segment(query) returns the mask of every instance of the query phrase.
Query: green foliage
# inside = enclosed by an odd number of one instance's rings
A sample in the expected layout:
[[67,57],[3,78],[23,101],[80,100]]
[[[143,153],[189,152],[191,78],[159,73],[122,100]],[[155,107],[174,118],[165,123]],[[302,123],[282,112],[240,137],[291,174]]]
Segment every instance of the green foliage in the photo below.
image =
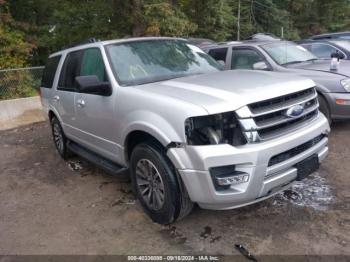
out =
[[0,1],[0,69],[16,67],[21,67],[25,66],[32,50],[33,45],[25,41],[25,33],[17,29],[16,24],[12,18],[8,11],[8,7],[4,1]]
[[14,71],[4,71],[0,72],[0,100],[20,98],[34,96],[39,94],[37,89],[40,85],[40,77],[36,77],[35,75],[32,75],[30,71],[24,70]]
[[258,32],[269,32],[280,36],[282,27],[286,39],[298,39],[322,32],[349,30],[350,26],[350,0],[344,0],[237,0],[102,0],[98,1],[92,0],[0,0],[1,23],[0,28],[0,66],[20,66],[28,62],[34,65],[44,64],[49,53],[56,51],[69,44],[91,37],[102,39],[120,38],[134,36],[158,35],[211,38],[218,41],[235,40],[237,35],[237,29],[238,3],[241,3],[240,35],[242,39]]
[[233,31],[233,27],[235,16],[233,12],[231,2],[226,0],[209,0],[205,1],[199,0],[188,0],[184,1],[181,1],[182,8],[191,19],[197,26],[197,30],[193,34],[193,36],[201,37],[206,38],[211,38],[218,41],[223,41],[228,39],[232,37]]
[[187,37],[197,29],[197,25],[189,21],[185,15],[177,8],[166,2],[165,3],[157,3],[145,4],[143,7],[144,10],[143,15],[143,19],[145,27],[145,35],[153,35],[160,36],[158,35],[169,36],[178,36]]

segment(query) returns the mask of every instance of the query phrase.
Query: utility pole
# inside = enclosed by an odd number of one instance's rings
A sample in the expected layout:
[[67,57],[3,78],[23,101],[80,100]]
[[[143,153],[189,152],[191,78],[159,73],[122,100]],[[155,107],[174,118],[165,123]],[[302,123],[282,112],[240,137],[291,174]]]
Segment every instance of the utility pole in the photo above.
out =
[[281,38],[284,39],[284,27],[282,25],[281,30]]
[[237,41],[241,40],[240,39],[240,17],[241,13],[240,15],[241,11],[241,0],[239,0],[238,4],[238,8],[237,21]]

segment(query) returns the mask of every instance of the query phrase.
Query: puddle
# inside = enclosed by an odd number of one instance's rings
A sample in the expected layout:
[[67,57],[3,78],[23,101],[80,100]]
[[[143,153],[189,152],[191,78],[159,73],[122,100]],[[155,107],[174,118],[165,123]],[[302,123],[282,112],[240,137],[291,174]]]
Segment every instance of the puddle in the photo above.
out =
[[322,178],[317,172],[302,181],[299,181],[291,188],[281,193],[276,196],[273,202],[274,205],[281,205],[287,201],[295,205],[306,207],[310,207],[316,210],[320,210],[322,211],[327,210],[329,205],[335,203],[335,197],[332,193],[332,191],[325,178]]

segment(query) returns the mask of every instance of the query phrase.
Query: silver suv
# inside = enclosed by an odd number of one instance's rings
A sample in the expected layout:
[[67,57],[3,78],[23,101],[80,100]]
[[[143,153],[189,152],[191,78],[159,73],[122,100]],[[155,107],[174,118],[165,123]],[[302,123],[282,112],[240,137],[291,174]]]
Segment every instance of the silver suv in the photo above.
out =
[[143,208],[154,221],[163,224],[171,223],[189,213],[194,202],[207,209],[231,209],[261,201],[291,186],[294,181],[302,179],[317,169],[320,163],[327,155],[329,126],[327,120],[318,110],[318,102],[314,81],[271,72],[235,71],[221,71],[218,63],[200,49],[181,39],[167,38],[135,38],[82,44],[53,54],[49,57],[42,83],[41,92],[45,113],[50,120],[54,142],[60,155],[65,159],[72,153],[79,155],[113,173],[129,170],[134,191]]

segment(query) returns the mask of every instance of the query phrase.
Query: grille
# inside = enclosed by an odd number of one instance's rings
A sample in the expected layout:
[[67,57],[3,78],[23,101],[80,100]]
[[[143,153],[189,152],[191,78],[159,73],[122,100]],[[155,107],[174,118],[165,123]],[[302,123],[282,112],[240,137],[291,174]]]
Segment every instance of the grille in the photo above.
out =
[[303,144],[284,152],[274,156],[270,159],[268,165],[269,167],[280,163],[301,153],[309,149],[321,141],[325,136],[326,135],[320,135],[309,141]]
[[[242,126],[243,132],[247,139],[250,143],[269,140],[293,131],[316,118],[318,114],[318,106],[317,93],[314,87],[305,90],[267,100],[251,104],[236,111],[238,120]],[[302,106],[303,109],[299,116],[288,116],[287,111],[291,108],[298,105]]]

